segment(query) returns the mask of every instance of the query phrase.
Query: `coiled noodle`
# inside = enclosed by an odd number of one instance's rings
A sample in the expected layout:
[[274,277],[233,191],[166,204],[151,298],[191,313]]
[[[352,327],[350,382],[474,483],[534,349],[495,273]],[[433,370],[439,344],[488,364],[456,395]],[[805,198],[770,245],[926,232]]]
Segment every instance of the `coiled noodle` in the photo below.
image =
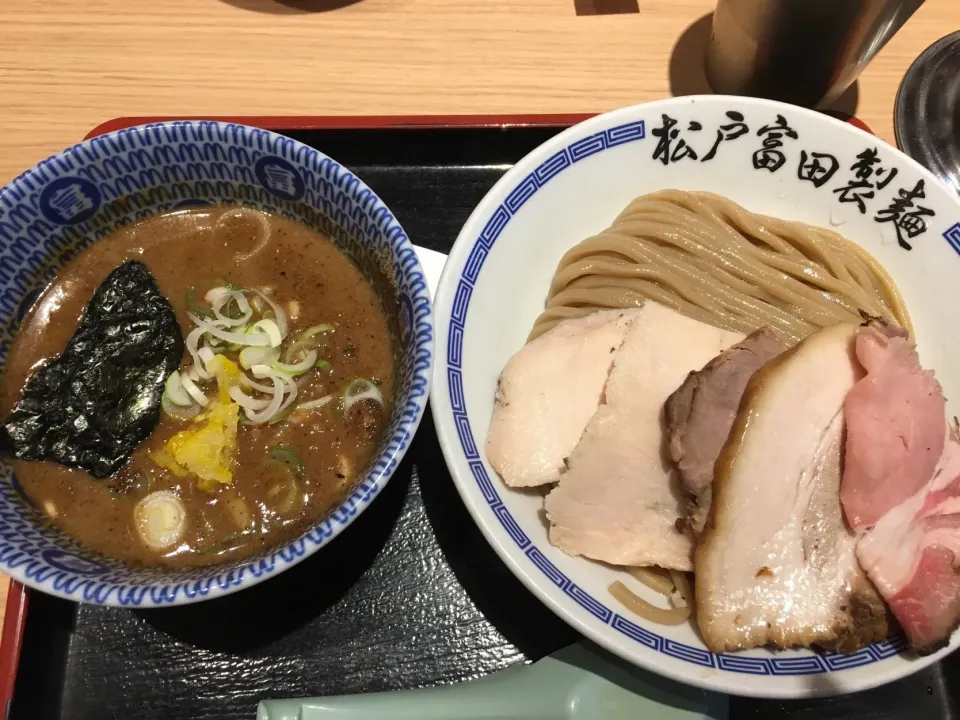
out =
[[898,289],[884,269],[862,247],[833,231],[801,223],[755,214],[729,200],[713,193],[666,190],[635,198],[606,230],[579,243],[562,257],[550,288],[545,310],[536,321],[530,340],[545,332],[562,319],[583,316],[598,309],[636,307],[649,298],[693,318],[729,330],[747,333],[767,325],[792,345],[817,329],[842,322],[860,321],[864,314],[885,318],[913,331]]

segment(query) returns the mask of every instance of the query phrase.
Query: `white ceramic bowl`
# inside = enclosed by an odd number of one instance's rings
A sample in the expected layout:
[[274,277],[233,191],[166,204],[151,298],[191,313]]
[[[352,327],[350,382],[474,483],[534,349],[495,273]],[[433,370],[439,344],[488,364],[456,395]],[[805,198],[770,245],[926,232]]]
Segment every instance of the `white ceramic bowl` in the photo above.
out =
[[[606,591],[616,573],[599,565],[567,555],[550,544],[538,514],[540,497],[508,490],[486,460],[483,449],[492,412],[496,380],[506,361],[522,344],[542,305],[558,260],[572,245],[606,227],[632,197],[664,188],[714,191],[758,212],[834,228],[865,247],[892,273],[913,316],[922,363],[935,370],[949,400],[960,398],[960,371],[951,360],[960,357],[956,289],[960,282],[960,200],[922,167],[876,137],[819,113],[768,101],[717,96],[670,99],[622,109],[596,117],[563,132],[528,155],[498,182],[467,221],[449,257],[434,304],[438,343],[432,402],[436,426],[450,471],[468,508],[490,542],[513,572],[550,608],[586,636],[641,667],[696,686],[736,694],[773,697],[798,697],[852,692],[886,683],[925,667],[957,646],[958,634],[947,648],[923,659],[905,651],[903,639],[881,643],[849,655],[824,655],[805,650],[782,651],[754,650],[722,655],[708,652],[692,624],[672,627],[649,623],[624,610]],[[884,186],[863,199],[863,211],[849,193],[837,191],[856,175],[851,168],[860,152],[876,149],[873,181]],[[922,207],[934,212],[905,220],[899,229],[885,211],[903,190],[913,191],[920,182],[924,193],[904,213]],[[926,230],[910,237],[909,225],[919,218]],[[672,123],[669,146],[664,154],[664,123]],[[793,132],[777,130],[778,116]],[[911,250],[900,246],[897,230]],[[960,413],[955,401],[947,411]]]

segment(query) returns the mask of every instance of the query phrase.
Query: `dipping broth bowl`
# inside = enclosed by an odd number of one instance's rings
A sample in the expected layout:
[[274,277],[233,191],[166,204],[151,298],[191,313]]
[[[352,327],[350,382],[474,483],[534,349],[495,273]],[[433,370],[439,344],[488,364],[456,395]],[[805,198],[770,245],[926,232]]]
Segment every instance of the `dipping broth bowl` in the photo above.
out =
[[397,333],[396,389],[387,428],[372,461],[348,496],[298,537],[263,554],[222,564],[180,570],[161,567],[134,567],[87,550],[44,519],[43,513],[26,500],[6,459],[0,457],[0,570],[32,588],[75,601],[104,605],[146,607],[180,605],[229,594],[267,579],[308,557],[333,540],[375,499],[399,464],[411,442],[426,406],[434,353],[434,339],[429,292],[413,246],[391,211],[357,176],[323,153],[279,134],[247,126],[210,121],[174,121],[131,127],[90,139],[40,162],[0,190],[0,366],[5,363],[20,322],[58,270],[81,250],[121,227],[159,213],[205,204],[238,204],[298,220],[326,236],[361,267],[377,267],[390,292],[384,304]]

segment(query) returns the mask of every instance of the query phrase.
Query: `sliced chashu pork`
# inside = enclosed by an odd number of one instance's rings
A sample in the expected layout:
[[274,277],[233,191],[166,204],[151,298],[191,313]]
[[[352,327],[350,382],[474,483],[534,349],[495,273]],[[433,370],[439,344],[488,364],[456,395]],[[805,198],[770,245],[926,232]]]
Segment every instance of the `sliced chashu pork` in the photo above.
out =
[[845,455],[846,466],[841,497],[848,522],[854,529],[874,525],[884,513],[913,495],[931,478],[942,454],[946,437],[945,402],[942,390],[931,372],[922,369],[915,348],[901,328],[874,320],[858,330],[856,341],[856,356],[868,375],[847,395],[845,407],[848,426]]
[[848,395],[845,410],[848,433],[842,493],[845,513],[862,531],[856,551],[861,564],[887,602],[916,650],[931,651],[947,640],[960,619],[960,455],[960,444],[944,418],[945,403],[941,389],[931,372],[922,370],[915,348],[902,332],[878,322],[859,329],[855,351],[867,374]]
[[960,559],[960,441],[951,433],[938,466],[929,482],[911,497],[884,514],[873,528],[865,532],[857,547],[857,554],[862,566],[881,593],[906,634],[912,647],[921,651],[933,651],[947,641],[960,620],[960,574],[957,566]]
[[640,310],[613,310],[597,312],[580,319],[566,320],[525,346],[509,360],[499,379],[493,416],[486,443],[487,459],[508,486],[528,487],[555,482],[565,467],[564,461],[573,451],[587,424],[599,406],[615,355]]
[[677,468],[680,483],[689,496],[687,506],[691,529],[697,534],[701,533],[711,504],[711,490],[715,463],[727,439],[748,382],[755,372],[787,348],[770,328],[762,328],[747,336],[743,341],[719,354],[699,370],[690,373],[682,384],[667,400],[664,407],[666,423],[668,452]]
[[887,636],[886,609],[860,569],[855,556],[855,538],[845,524],[839,499],[844,397],[864,373],[853,355],[857,325],[841,325],[821,330],[762,368],[750,381],[728,441],[716,465],[711,513],[696,553],[696,588],[697,618],[706,645],[716,653],[767,645],[783,647],[814,646],[848,651]]
[[594,415],[568,461],[569,467],[545,502],[551,541],[566,552],[618,565],[655,565],[680,570],[692,570],[692,544],[690,536],[677,527],[677,522],[684,514],[684,497],[664,449],[663,404],[691,369],[699,368],[719,352],[742,339],[742,335],[716,328],[683,316],[657,303],[647,302],[630,329],[618,353],[606,387],[606,401]]

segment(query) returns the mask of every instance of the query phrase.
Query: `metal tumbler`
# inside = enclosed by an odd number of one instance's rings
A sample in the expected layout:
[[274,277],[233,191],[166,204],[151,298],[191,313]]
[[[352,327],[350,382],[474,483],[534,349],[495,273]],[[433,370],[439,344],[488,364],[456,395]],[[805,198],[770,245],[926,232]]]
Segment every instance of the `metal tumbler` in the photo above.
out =
[[811,107],[829,105],[851,85],[866,65],[921,4],[924,0],[718,0],[706,57],[706,73],[712,88],[717,93],[759,96]]

